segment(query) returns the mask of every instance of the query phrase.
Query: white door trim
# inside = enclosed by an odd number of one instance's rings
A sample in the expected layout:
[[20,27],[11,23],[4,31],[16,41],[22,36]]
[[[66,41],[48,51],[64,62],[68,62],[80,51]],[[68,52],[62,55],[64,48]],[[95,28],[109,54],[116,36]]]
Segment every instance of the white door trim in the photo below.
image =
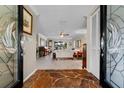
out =
[[[99,22],[100,20],[99,15],[100,9],[98,6],[93,12],[92,14],[91,12],[90,19],[90,52],[91,54],[90,61],[89,65],[90,63],[89,68],[90,68],[89,71],[93,74],[99,79],[99,76],[100,72],[99,74],[100,70],[99,72],[100,68],[99,70],[100,66],[99,63],[100,65],[100,57],[99,59],[100,51],[100,28],[99,30],[100,26],[100,22]],[[92,29],[92,24],[93,20],[92,22],[94,16],[96,16],[96,26],[95,37],[94,35],[93,37],[94,33]],[[94,43],[95,41],[95,44],[93,48],[93,43]],[[96,55],[96,58],[93,56]],[[92,40],[93,38],[94,40],[93,42]]]

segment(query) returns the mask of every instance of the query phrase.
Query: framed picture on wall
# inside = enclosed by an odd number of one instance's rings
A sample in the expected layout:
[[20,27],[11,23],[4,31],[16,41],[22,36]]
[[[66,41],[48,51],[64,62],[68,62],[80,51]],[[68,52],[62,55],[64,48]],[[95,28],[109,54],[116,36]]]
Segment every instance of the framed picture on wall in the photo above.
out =
[[32,35],[32,27],[33,17],[30,12],[23,7],[23,32],[28,34],[31,35]]

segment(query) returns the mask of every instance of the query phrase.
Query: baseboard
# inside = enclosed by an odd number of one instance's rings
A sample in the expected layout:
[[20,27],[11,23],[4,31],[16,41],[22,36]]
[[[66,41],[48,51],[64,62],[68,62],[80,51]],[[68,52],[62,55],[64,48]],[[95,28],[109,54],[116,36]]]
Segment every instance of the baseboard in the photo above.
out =
[[24,82],[30,78],[38,69],[36,69],[32,71],[23,81]]

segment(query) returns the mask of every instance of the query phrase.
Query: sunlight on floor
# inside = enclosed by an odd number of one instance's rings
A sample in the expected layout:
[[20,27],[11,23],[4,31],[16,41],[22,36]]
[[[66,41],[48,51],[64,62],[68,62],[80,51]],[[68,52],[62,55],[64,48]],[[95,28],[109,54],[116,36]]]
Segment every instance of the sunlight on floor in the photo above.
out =
[[38,69],[82,69],[82,60],[74,60],[76,59],[72,60],[53,60],[51,55],[49,55],[43,58],[38,59],[37,62],[38,63],[37,66]]

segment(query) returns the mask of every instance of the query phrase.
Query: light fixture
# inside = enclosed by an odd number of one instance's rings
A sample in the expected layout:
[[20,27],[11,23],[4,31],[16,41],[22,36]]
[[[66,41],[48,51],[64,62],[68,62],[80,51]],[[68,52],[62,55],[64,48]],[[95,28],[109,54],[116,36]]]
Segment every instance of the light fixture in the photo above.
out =
[[61,35],[60,37],[63,38],[65,36]]
[[60,37],[64,37],[64,33],[62,31],[60,34]]

